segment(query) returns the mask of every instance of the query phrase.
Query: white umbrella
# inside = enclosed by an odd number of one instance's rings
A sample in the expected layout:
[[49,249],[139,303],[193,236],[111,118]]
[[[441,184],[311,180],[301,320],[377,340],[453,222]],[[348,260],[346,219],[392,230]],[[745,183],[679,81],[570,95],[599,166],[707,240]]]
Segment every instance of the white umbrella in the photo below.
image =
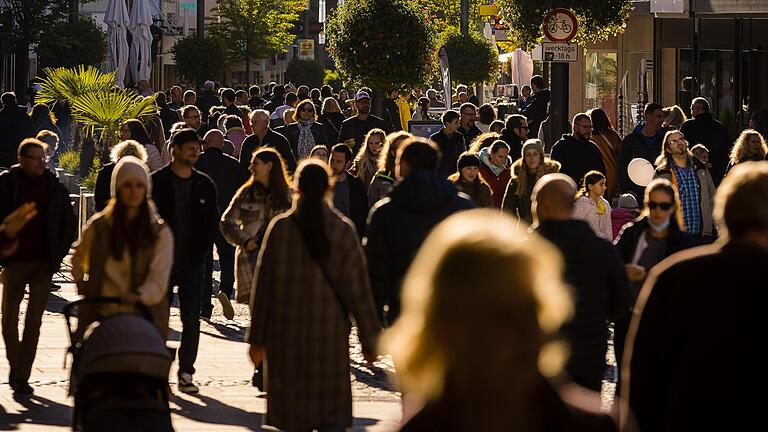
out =
[[117,71],[115,83],[120,87],[124,87],[125,71],[128,64],[129,49],[127,41],[127,26],[129,22],[129,16],[125,0],[109,0],[104,19],[105,24],[108,26],[108,65],[109,71]]
[[151,46],[152,38],[150,27],[152,24],[152,18],[147,0],[134,0],[130,16],[130,23],[128,28],[132,36],[132,41],[130,49],[130,62],[131,74],[135,82],[143,80],[149,80],[151,72]]

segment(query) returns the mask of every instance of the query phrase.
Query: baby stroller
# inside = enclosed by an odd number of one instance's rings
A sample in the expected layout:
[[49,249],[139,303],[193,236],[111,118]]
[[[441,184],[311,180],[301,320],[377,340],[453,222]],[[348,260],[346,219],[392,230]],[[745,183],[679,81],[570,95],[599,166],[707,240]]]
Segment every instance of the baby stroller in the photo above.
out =
[[124,313],[109,316],[91,325],[81,338],[72,326],[72,318],[78,318],[83,306],[99,306],[121,303],[120,298],[108,297],[89,297],[65,305],[64,312],[71,343],[69,351],[73,354],[70,391],[74,398],[72,422],[73,431],[113,431],[172,432],[168,394],[168,376],[172,359],[163,339],[153,322],[151,313],[145,305],[137,303],[138,314]]

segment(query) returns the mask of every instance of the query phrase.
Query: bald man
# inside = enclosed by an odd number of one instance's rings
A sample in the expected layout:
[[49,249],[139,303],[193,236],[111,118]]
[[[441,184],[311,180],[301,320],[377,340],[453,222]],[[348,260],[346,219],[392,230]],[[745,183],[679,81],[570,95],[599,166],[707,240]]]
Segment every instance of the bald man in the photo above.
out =
[[[224,136],[221,131],[214,129],[206,133],[203,140],[204,152],[200,155],[196,164],[196,168],[210,177],[213,181],[217,190],[217,198],[220,214],[225,211],[237,190],[248,178],[248,172],[235,158],[224,153]],[[229,300],[233,296],[234,276],[234,263],[235,249],[224,238],[219,231],[214,241],[218,253],[221,272],[220,291],[217,297],[222,304],[224,316],[228,319],[232,319],[235,313]],[[212,313],[212,306],[211,302],[212,288],[213,254],[211,250],[206,258],[204,272],[204,279],[201,308],[201,316],[210,318]]]
[[[605,357],[607,349],[608,322],[627,323],[632,303],[630,287],[621,258],[612,244],[597,237],[585,221],[570,219],[577,187],[569,176],[562,174],[549,174],[541,178],[534,187],[532,195],[532,210],[538,233],[558,247],[565,259],[565,279],[573,288],[575,310],[572,319],[561,328],[572,352],[565,370],[575,383],[599,392],[606,367]],[[616,337],[621,351],[625,335],[623,329]],[[615,354],[620,359],[621,352]]]
[[239,156],[240,164],[246,168],[250,165],[251,158],[254,151],[263,146],[268,146],[274,148],[279,152],[285,163],[287,170],[291,175],[296,168],[297,162],[288,141],[284,136],[270,128],[269,123],[270,114],[268,110],[258,109],[251,112],[250,117],[252,126],[253,134],[249,136],[243,141],[240,155]]

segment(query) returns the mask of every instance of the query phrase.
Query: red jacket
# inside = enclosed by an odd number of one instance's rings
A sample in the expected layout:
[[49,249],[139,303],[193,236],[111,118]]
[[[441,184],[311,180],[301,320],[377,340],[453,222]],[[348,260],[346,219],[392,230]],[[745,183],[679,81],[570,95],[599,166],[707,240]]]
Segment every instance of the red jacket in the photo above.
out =
[[488,156],[487,149],[482,149],[478,155],[480,157],[481,161],[479,173],[481,177],[490,187],[492,191],[492,200],[494,208],[501,208],[506,189],[511,177],[511,171],[509,167],[512,164],[510,159],[506,165],[506,168],[498,175],[494,174],[494,173],[489,166],[490,162]]

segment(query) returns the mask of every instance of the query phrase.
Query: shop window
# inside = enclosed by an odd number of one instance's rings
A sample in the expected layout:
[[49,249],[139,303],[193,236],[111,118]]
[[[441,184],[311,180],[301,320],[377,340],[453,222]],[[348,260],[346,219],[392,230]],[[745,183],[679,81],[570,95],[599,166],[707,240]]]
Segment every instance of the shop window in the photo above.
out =
[[585,55],[585,109],[601,108],[605,111],[615,128],[617,124],[617,90],[618,86],[617,61],[617,52],[587,52]]

